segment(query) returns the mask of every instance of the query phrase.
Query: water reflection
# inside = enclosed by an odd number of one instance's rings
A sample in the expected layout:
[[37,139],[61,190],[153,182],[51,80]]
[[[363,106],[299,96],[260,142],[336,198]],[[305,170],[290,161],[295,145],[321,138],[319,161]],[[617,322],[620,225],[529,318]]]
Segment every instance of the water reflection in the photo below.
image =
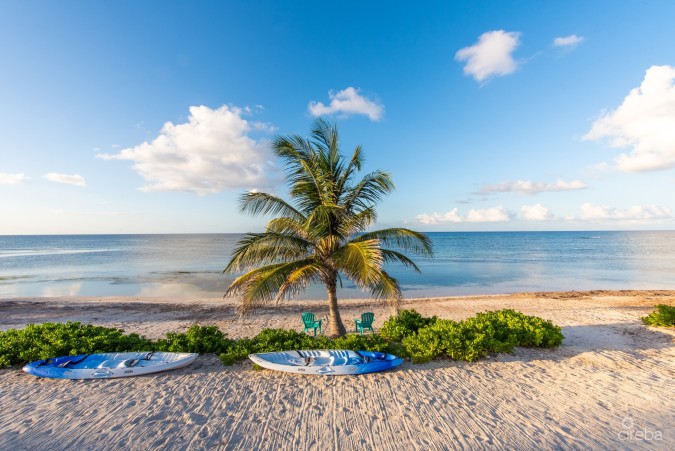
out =
[[[390,266],[386,270],[400,282],[405,297],[505,293],[521,291],[587,290],[594,289],[675,289],[675,232],[522,232],[516,233],[431,233],[435,258],[414,258],[421,270],[421,274],[399,266]],[[192,297],[222,297],[233,277],[221,272],[241,235],[166,235],[23,237],[0,237],[0,297],[33,296],[115,296]],[[340,298],[367,298],[369,294],[357,288],[345,278],[338,294]],[[326,297],[325,287],[318,285],[309,288],[300,299],[322,299]]]
[[82,283],[72,283],[74,284],[55,285],[51,285],[47,286],[42,289],[42,296],[47,297],[51,297],[74,296],[79,295],[82,288]]

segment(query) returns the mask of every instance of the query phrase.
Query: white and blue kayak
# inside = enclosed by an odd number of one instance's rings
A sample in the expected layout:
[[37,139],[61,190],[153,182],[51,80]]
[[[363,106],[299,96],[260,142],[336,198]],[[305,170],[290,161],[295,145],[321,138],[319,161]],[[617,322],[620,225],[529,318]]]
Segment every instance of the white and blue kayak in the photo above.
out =
[[350,375],[370,373],[382,371],[398,366],[402,363],[403,359],[390,354],[379,352],[343,350],[300,350],[298,351],[284,351],[252,354],[248,357],[256,364],[264,368],[291,373],[323,375]]
[[155,352],[124,352],[122,353],[110,353],[88,354],[58,357],[32,362],[23,367],[24,372],[40,377],[63,379],[102,379],[117,378],[143,375],[185,367],[194,361],[198,354],[190,353]]

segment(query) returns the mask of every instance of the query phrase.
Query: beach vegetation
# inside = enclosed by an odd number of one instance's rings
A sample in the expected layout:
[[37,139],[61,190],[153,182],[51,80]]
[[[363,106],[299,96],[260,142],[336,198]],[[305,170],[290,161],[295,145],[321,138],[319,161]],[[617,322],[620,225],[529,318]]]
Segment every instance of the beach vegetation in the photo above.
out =
[[169,332],[165,334],[165,338],[158,339],[153,348],[158,351],[175,352],[184,352],[204,354],[209,353],[221,353],[224,349],[228,349],[233,345],[233,340],[228,339],[226,335],[216,326],[205,326],[194,324],[183,333],[179,332]]
[[[548,348],[560,345],[564,338],[560,327],[547,320],[533,316],[529,316],[510,309],[481,313],[461,321],[437,319],[416,331],[398,332],[405,337],[401,341],[405,356],[412,359],[414,363],[422,363],[441,357],[446,357],[456,360],[474,361],[491,353],[511,353],[516,346],[529,347],[543,347]],[[405,310],[398,315],[410,315]],[[414,328],[420,322],[411,322]]]
[[561,328],[547,320],[506,309],[497,311],[481,313],[461,321],[424,317],[414,310],[403,310],[386,321],[380,333],[364,335],[350,334],[333,338],[322,336],[315,337],[295,330],[265,329],[253,337],[236,339],[231,339],[216,326],[194,324],[184,332],[167,332],[163,338],[153,341],[134,333],[125,334],[123,330],[74,322],[31,325],[19,330],[11,329],[0,333],[0,367],[4,367],[52,357],[103,352],[145,351],[194,352],[202,354],[216,354],[225,365],[243,361],[252,353],[307,349],[344,349],[378,351],[409,358],[416,364],[444,357],[456,360],[474,361],[491,353],[511,353],[516,346],[551,348],[560,345],[564,339]]
[[424,317],[414,309],[402,310],[395,315],[386,320],[379,332],[384,338],[394,341],[400,342],[406,337],[415,333],[420,329],[435,323],[438,318],[436,316],[430,317]]
[[135,333],[127,334],[121,329],[98,326],[76,322],[59,323],[47,322],[38,325],[34,324],[29,325],[22,329],[10,329],[0,333],[0,368],[4,367],[57,356],[138,350],[153,349],[153,342]]
[[357,287],[369,291],[374,298],[386,301],[396,308],[402,297],[399,282],[383,268],[386,263],[397,263],[418,271],[418,267],[405,253],[426,256],[432,256],[432,243],[426,235],[406,228],[390,228],[372,231],[368,230],[377,220],[376,205],[395,188],[390,173],[378,170],[359,176],[364,163],[362,146],[357,146],[348,160],[341,154],[338,127],[320,119],[315,122],[309,139],[296,135],[277,137],[273,144],[274,154],[284,162],[291,201],[287,201],[275,195],[256,191],[245,193],[241,199],[240,211],[255,215],[273,215],[263,233],[248,233],[239,241],[224,272],[238,274],[224,295],[240,299],[240,313],[246,314],[258,307],[293,297],[312,284],[322,284],[326,287],[329,312],[329,332],[331,336],[345,336],[346,330],[338,309],[337,288],[344,276],[354,282]]
[[647,316],[642,318],[641,319],[644,324],[653,326],[670,327],[675,327],[675,306],[669,306],[664,304],[660,304],[655,306],[656,310],[651,313]]

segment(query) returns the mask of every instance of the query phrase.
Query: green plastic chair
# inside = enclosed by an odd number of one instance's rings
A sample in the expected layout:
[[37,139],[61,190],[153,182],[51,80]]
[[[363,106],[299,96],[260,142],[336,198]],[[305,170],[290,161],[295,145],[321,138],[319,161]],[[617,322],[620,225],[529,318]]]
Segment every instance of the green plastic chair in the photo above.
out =
[[361,315],[361,319],[355,319],[355,324],[356,330],[354,331],[360,332],[362,336],[365,329],[370,329],[370,331],[374,333],[372,325],[374,321],[374,313],[370,312],[366,312]]
[[304,326],[303,334],[310,330],[314,330],[314,335],[315,337],[317,328],[321,334],[322,332],[321,326],[322,324],[322,320],[315,321],[315,314],[310,312],[306,312],[302,314],[302,319]]

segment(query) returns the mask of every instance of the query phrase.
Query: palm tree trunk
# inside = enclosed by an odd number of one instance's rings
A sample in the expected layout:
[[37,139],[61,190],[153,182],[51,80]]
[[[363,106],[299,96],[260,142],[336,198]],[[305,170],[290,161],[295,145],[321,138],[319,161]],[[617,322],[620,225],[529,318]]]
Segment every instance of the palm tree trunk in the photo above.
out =
[[327,283],[329,311],[329,335],[332,337],[342,336],[346,334],[346,330],[339,313],[337,298],[337,276]]

